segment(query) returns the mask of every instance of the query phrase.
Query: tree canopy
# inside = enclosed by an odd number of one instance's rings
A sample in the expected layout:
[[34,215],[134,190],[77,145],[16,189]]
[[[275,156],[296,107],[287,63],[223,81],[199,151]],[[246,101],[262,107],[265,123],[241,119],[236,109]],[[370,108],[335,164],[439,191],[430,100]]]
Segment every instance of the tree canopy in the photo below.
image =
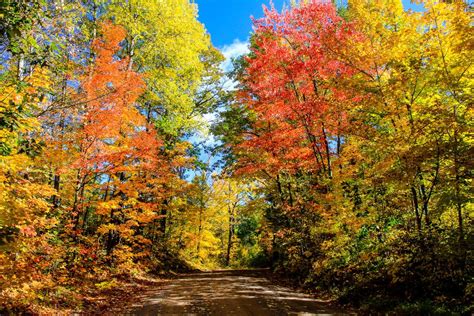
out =
[[[248,54],[234,61],[232,74],[224,74],[220,67],[225,58],[211,43],[210,36],[197,18],[198,6],[190,0],[69,1],[39,0],[31,1],[5,1],[0,4],[0,256],[0,313],[11,311],[48,314],[81,306],[86,294],[117,288],[116,279],[174,270],[269,267],[312,291],[319,291],[355,306],[381,311],[441,313],[449,311],[469,314],[473,293],[473,131],[472,6],[462,1],[416,1],[424,7],[420,12],[404,11],[401,1],[393,0],[335,2],[314,0],[294,1],[281,11],[264,6],[264,17],[255,20]],[[195,140],[211,132],[211,149]],[[224,75],[235,81],[232,89],[225,88]],[[211,113],[217,119],[210,124],[205,115]]]

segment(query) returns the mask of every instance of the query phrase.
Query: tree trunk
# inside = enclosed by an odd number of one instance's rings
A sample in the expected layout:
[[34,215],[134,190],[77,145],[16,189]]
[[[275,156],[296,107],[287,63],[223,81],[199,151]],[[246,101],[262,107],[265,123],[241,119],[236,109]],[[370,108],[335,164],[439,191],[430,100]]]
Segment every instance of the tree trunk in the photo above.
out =
[[229,266],[230,263],[232,246],[233,245],[232,241],[234,234],[234,224],[235,220],[234,207],[229,206],[228,211],[229,209],[229,218],[228,235],[228,239],[226,255],[226,266]]
[[328,172],[328,176],[331,180],[332,178],[332,172],[330,154],[330,150],[327,136],[324,124],[322,124],[322,131],[324,142],[325,147],[326,151],[326,156]]
[[203,208],[204,207],[200,206],[199,211],[199,219],[198,232],[197,249],[197,257],[199,257],[200,250],[201,246],[201,238],[203,226],[202,223]]
[[458,142],[458,133],[455,129],[454,136],[454,148],[453,152],[454,156],[454,161],[455,183],[455,202],[458,220],[459,247],[460,251],[461,270],[464,271],[465,269],[467,252],[465,239],[464,232],[464,227],[462,207],[461,187],[460,186],[461,180],[459,163]]
[[166,232],[167,222],[167,208],[169,204],[168,200],[166,198],[163,203],[164,206],[163,207],[161,210],[160,214],[162,218],[160,220],[160,231],[162,234],[163,239],[164,237]]
[[56,175],[58,174],[54,175],[53,183],[53,187],[56,192],[54,196],[53,194],[53,210],[57,209],[59,206],[60,199],[59,195],[60,187],[60,175]]
[[411,189],[412,193],[413,203],[414,208],[416,217],[416,223],[418,232],[421,233],[422,228],[421,217],[420,213],[419,212],[419,206],[417,194],[416,190],[414,186],[412,186]]

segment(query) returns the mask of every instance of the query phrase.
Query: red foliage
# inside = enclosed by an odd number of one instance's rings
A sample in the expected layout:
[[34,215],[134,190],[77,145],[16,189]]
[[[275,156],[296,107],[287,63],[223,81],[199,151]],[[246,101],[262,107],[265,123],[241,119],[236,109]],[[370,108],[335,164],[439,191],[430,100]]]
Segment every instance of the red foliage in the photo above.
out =
[[300,7],[279,13],[273,7],[269,9],[265,8],[265,17],[254,21],[255,34],[250,57],[247,58],[248,66],[245,71],[243,80],[245,87],[240,96],[244,104],[257,114],[254,134],[241,144],[241,149],[252,152],[257,155],[247,154],[247,160],[240,162],[244,165],[240,172],[252,172],[262,168],[271,173],[279,171],[294,172],[301,168],[308,170],[325,170],[330,174],[330,164],[327,159],[337,151],[333,144],[336,137],[340,136],[346,124],[345,115],[338,105],[347,102],[353,101],[355,96],[347,94],[338,84],[353,74],[353,70],[347,65],[339,60],[338,55],[344,50],[344,46],[355,33],[352,25],[339,17],[333,4],[316,1],[311,1]]

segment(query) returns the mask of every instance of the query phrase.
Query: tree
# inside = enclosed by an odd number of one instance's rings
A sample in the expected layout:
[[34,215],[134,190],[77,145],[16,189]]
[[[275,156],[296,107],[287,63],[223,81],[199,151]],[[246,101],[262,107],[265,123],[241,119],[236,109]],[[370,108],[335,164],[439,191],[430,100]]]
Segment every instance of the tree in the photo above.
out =
[[[221,55],[213,48],[202,24],[197,21],[197,8],[187,0],[156,2],[135,0],[125,3],[118,1],[113,1],[107,14],[118,24],[123,26],[127,31],[126,43],[122,54],[129,57],[129,66],[140,73],[145,73],[146,91],[141,100],[141,110],[165,135],[178,136],[198,126],[200,122],[199,113],[205,113],[212,104],[208,99],[209,95],[199,91],[203,83],[208,80],[216,81],[219,76],[218,64],[222,59]],[[201,92],[201,97],[196,99]]]

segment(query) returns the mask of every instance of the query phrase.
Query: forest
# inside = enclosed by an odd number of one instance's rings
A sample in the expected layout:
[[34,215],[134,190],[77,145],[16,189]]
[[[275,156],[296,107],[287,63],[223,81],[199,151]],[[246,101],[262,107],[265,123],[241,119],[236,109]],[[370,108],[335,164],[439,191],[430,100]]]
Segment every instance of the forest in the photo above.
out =
[[213,46],[206,28],[198,19],[198,5],[188,0],[3,0],[0,9],[0,314],[52,314],[79,310],[87,304],[85,297],[119,288],[121,280],[182,271],[266,267],[293,280],[301,288],[333,297],[341,304],[372,311],[394,311],[407,314],[470,314],[474,312],[473,227],[474,120],[473,75],[474,26],[472,5],[465,1],[415,0],[425,8],[421,12],[405,11],[400,0],[293,1],[282,10],[264,6],[263,18],[254,19],[249,53],[233,60],[234,70],[226,74],[221,66],[225,56]]

